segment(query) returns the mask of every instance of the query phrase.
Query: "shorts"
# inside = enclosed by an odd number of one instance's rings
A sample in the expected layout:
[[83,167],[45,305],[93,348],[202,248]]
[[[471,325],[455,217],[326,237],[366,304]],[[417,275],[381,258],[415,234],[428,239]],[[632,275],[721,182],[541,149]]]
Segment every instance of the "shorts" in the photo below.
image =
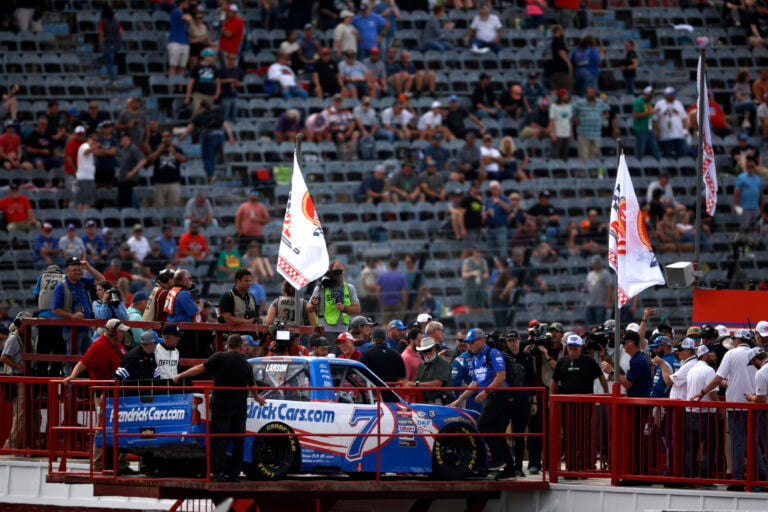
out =
[[76,184],[77,188],[76,193],[76,203],[93,206],[95,203],[95,180],[77,180]]
[[169,65],[173,67],[186,67],[190,53],[190,47],[191,46],[179,43],[168,43],[167,46]]

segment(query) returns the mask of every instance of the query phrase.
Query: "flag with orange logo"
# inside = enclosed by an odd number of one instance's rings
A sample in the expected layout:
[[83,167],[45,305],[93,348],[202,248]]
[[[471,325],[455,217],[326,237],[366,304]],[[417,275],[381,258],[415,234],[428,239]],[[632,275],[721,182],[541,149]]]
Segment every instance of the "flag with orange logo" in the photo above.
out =
[[618,302],[620,307],[644,290],[652,286],[666,284],[660,266],[653,252],[623,153],[620,156],[611,208],[609,236],[609,265],[618,275]]
[[294,154],[291,189],[288,198],[281,236],[277,262],[277,271],[282,276],[298,291],[312,281],[320,277],[327,271],[329,263],[329,256],[323,230],[312,199],[308,191],[296,154]]

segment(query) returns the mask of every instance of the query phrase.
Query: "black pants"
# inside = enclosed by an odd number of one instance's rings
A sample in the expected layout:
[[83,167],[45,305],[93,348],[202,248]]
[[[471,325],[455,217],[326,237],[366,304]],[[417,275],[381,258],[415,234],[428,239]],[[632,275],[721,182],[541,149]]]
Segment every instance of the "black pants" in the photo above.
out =
[[184,330],[178,346],[180,358],[186,358],[193,359],[199,357],[198,334],[196,331],[188,330]]
[[[481,433],[504,433],[509,422],[510,416],[510,402],[507,401],[507,394],[498,392],[493,394],[484,402],[478,422],[478,428]],[[490,450],[493,461],[503,461],[510,470],[514,467],[514,462],[508,445],[505,438],[501,436],[486,436],[484,439]]]
[[[529,397],[526,395],[518,398],[510,404],[512,429],[515,434],[521,434],[525,432],[530,415],[530,408]],[[522,469],[522,465],[525,451],[526,437],[512,437],[514,445],[514,468],[518,470]]]
[[133,202],[134,186],[136,184],[132,181],[119,181],[118,184],[118,206],[121,207],[127,207],[125,208],[133,207]]
[[[58,326],[38,326],[38,333],[37,354],[59,354],[63,355],[67,353],[67,348],[63,338],[62,327]],[[38,361],[36,368],[35,375],[43,377],[61,377],[62,363],[58,362]]]
[[[528,468],[534,466],[540,469],[542,468],[542,437],[528,437],[527,441],[529,460]],[[530,433],[542,433],[542,414],[543,408],[547,406],[546,392],[539,400],[536,415],[529,415],[528,425]]]
[[[211,468],[214,475],[223,475],[234,477],[240,474],[244,451],[244,436],[240,435],[230,436],[215,436],[211,438]],[[246,416],[243,411],[233,414],[225,412],[213,411],[211,425],[211,434],[245,434]],[[226,448],[228,439],[232,441],[232,450],[231,457],[227,460]]]

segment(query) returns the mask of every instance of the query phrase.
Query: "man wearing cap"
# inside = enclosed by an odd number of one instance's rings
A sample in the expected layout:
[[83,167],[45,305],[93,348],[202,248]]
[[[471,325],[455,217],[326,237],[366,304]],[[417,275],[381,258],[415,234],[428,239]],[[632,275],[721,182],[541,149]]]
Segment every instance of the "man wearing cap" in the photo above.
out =
[[[527,351],[521,350],[521,339],[518,331],[513,329],[506,331],[500,338],[505,341],[505,349],[524,371],[523,382],[525,387],[536,387],[536,375],[533,356]],[[524,395],[528,400],[515,400],[512,406],[511,417],[511,422],[514,432],[520,434],[525,432],[528,426],[530,417],[538,414],[539,400],[538,392],[532,391]],[[535,452],[537,448],[531,445],[532,437],[524,438],[518,436],[514,439],[515,473],[517,477],[526,477],[522,465],[527,440],[529,453]],[[529,471],[532,467],[537,468],[534,460],[532,464],[529,454]],[[541,432],[541,430],[533,430],[532,425],[529,432]],[[540,453],[540,442],[538,449]]]
[[353,116],[358,129],[362,137],[372,137],[378,140],[390,140],[386,135],[379,132],[380,124],[378,115],[375,109],[371,105],[371,99],[369,95],[362,98],[361,103],[353,108]]
[[[149,296],[145,291],[142,290],[135,293],[132,298],[132,302],[130,306],[126,311],[126,319],[129,321],[135,321],[139,322],[143,321],[143,314],[148,304]],[[145,332],[145,330],[139,327],[132,327],[130,333],[133,344],[129,347],[133,347]]]
[[33,242],[33,251],[35,266],[39,269],[44,269],[50,265],[57,264],[63,264],[64,260],[61,254],[57,239],[52,236],[53,224],[46,222],[42,224],[41,232],[35,238]]
[[392,350],[397,351],[399,347],[405,348],[404,336],[406,329],[405,324],[399,319],[394,319],[387,324],[386,339],[386,345]]
[[[755,377],[755,392],[746,394],[746,400],[753,403],[766,403],[768,396],[768,364],[764,364],[768,357],[768,352],[766,352],[760,347],[751,348],[749,364],[754,366],[757,370]],[[764,438],[764,433],[762,433],[761,438]]]
[[297,85],[295,74],[288,64],[289,60],[289,56],[283,52],[278,52],[276,60],[269,68],[267,74],[267,79],[276,86],[276,92],[285,99],[298,98],[306,99],[308,96],[307,92]]
[[633,132],[635,136],[636,144],[635,153],[637,158],[640,159],[646,154],[646,148],[649,154],[658,160],[661,158],[661,154],[655,132],[653,129],[653,121],[656,113],[652,103],[653,93],[653,89],[650,85],[643,89],[641,94],[634,100],[632,106]]
[[75,224],[71,223],[66,226],[66,233],[58,240],[59,247],[63,257],[68,258],[73,257],[79,259],[83,259],[85,256],[85,247],[81,238],[77,237],[76,228]]
[[[506,430],[510,417],[510,396],[507,392],[485,388],[509,387],[506,377],[506,365],[504,357],[500,351],[487,345],[487,335],[480,329],[474,328],[469,330],[464,342],[469,343],[469,351],[472,355],[468,362],[472,380],[467,389],[453,402],[448,406],[459,407],[467,397],[475,394],[475,400],[483,406],[477,423],[480,433],[502,433]],[[493,436],[485,439],[494,461],[503,462],[505,466],[503,470],[497,474],[497,479],[515,478],[514,461],[505,438]],[[477,388],[484,388],[477,394]]]
[[658,335],[649,343],[649,348],[656,354],[653,360],[654,364],[654,369],[652,379],[651,398],[668,398],[672,387],[666,383],[663,377],[662,371],[662,367],[668,366],[668,370],[671,375],[679,369],[681,362],[672,351],[672,341],[670,337],[662,335]]
[[[64,162],[57,154],[56,147],[52,138],[48,131],[49,122],[47,117],[43,115],[39,117],[33,131],[26,136],[25,141],[25,147],[28,159],[35,167],[48,170],[52,168],[61,166]],[[73,175],[75,169],[73,167]]]
[[5,229],[9,232],[17,230],[32,231],[39,228],[40,224],[36,219],[35,215],[28,198],[18,192],[19,187],[18,183],[11,181],[9,184],[9,194],[0,200],[0,212],[2,212],[7,224]]
[[245,334],[240,334],[243,341],[241,352],[246,359],[258,357],[259,342],[253,338],[253,336]]
[[390,24],[385,18],[371,11],[368,2],[364,1],[359,4],[360,10],[358,14],[353,17],[352,24],[357,30],[359,35],[358,52],[365,59],[372,48],[381,46],[382,40],[389,28]]
[[221,36],[219,42],[219,47],[225,58],[238,55],[245,33],[245,25],[243,20],[239,15],[239,10],[237,4],[231,2],[226,8],[224,21],[221,26]]
[[[440,349],[440,345],[434,338],[427,336],[422,339],[416,349],[422,359],[417,369],[416,376],[413,381],[406,381],[401,384],[406,387],[424,387],[428,388],[439,387],[446,387],[451,379],[451,367],[449,362],[438,355]],[[423,392],[422,403],[442,405],[446,405],[452,401],[452,396],[449,392],[437,390],[427,390]]]
[[490,117],[494,117],[499,120],[504,117],[504,112],[497,98],[491,83],[490,76],[484,72],[480,74],[480,79],[473,91],[471,98],[472,105],[475,109],[474,113],[478,119],[482,119]]
[[[20,329],[20,322],[25,318],[33,318],[31,313],[24,311],[17,314],[7,331],[9,335],[2,345],[2,350],[0,354],[0,361],[4,366],[4,375],[22,376],[26,372],[23,359],[25,329]],[[12,421],[11,429],[2,448],[24,449],[23,442],[25,423],[27,416],[25,392],[29,385],[21,382],[13,383],[4,383],[4,393],[6,400],[11,400],[13,404]],[[35,408],[34,413],[34,429],[40,429],[40,412]]]
[[187,158],[180,147],[173,144],[170,132],[166,131],[162,133],[161,142],[157,149],[148,155],[147,163],[154,164],[152,183],[154,190],[154,207],[159,210],[167,207],[174,207],[178,206],[181,194],[181,164],[186,162]]
[[359,360],[384,381],[388,383],[392,383],[405,380],[406,374],[406,369],[403,360],[396,350],[388,346],[387,334],[383,327],[375,327],[372,332],[372,345],[363,352]]
[[405,201],[415,203],[424,201],[424,197],[421,192],[420,179],[414,171],[414,162],[407,160],[401,163],[401,169],[392,174],[388,182],[388,186],[393,202]]
[[85,224],[85,234],[81,238],[84,244],[86,250],[84,258],[93,264],[95,264],[107,258],[108,254],[108,250],[106,242],[103,236],[97,232],[98,224],[93,220],[88,220]]
[[[595,379],[599,379],[599,383],[604,393],[608,394],[608,385],[604,374],[597,362],[593,359],[583,354],[583,339],[574,333],[566,338],[566,347],[567,355],[559,359],[556,364],[550,387],[550,394],[593,394],[595,388],[594,383]],[[591,404],[570,404],[562,416],[563,422],[563,430],[570,439],[581,439],[583,443],[567,443],[565,457],[566,468],[570,470],[578,470],[589,469],[593,467],[593,451],[591,447],[593,441]]]
[[330,279],[326,287],[320,282],[314,290],[307,308],[308,314],[316,313],[320,322],[320,326],[325,328],[325,334],[329,341],[347,330],[352,315],[360,315],[360,305],[355,288],[352,284],[345,281],[344,276],[345,265],[340,260],[334,260],[329,265],[327,275]]
[[[191,275],[189,271],[185,269],[179,269],[175,272],[173,286],[169,291],[165,299],[164,309],[167,314],[167,319],[172,322],[190,322],[199,321],[199,315],[203,308],[203,299],[195,300],[190,292],[193,286]],[[186,331],[184,335],[183,343],[180,350],[184,351],[180,357],[189,358],[194,358],[199,356],[201,352],[198,346],[198,337],[196,331]]]
[[[147,380],[151,380],[160,378],[160,371],[156,363],[155,354],[155,349],[156,339],[153,332],[146,332],[139,339],[138,345],[130,349],[123,357],[120,365],[115,372],[115,378],[123,385],[126,381]],[[151,383],[144,382],[132,383],[135,385],[151,385]]]
[[331,345],[326,338],[318,334],[315,334],[310,337],[309,345],[310,347],[310,356],[317,357],[328,357],[330,352]]
[[126,242],[129,245],[134,261],[142,262],[146,256],[150,251],[150,245],[148,239],[143,235],[144,231],[142,225],[137,223],[133,226],[132,235]]
[[[625,376],[621,374],[615,379],[620,385],[626,389],[627,397],[631,397],[646,398],[650,396],[652,387],[652,381],[650,369],[650,365],[647,358],[640,347],[640,337],[638,333],[627,329],[624,335],[623,344],[623,349],[630,358],[628,371]],[[607,362],[602,362],[602,369],[611,375],[614,370],[611,364]]]
[[[155,353],[155,360],[160,372],[159,378],[164,379],[172,379],[178,372],[178,367],[180,354],[177,348],[181,340],[182,333],[177,325],[172,323],[168,323],[163,326],[161,330],[161,341],[156,342]],[[150,330],[144,333],[143,336],[152,335],[157,337],[154,332]]]
[[341,58],[348,50],[357,53],[358,49],[358,40],[360,39],[358,29],[352,24],[354,13],[347,9],[343,9],[339,15],[340,23],[334,28],[333,37],[334,47],[337,58]]
[[[244,438],[241,434],[245,433],[248,391],[259,405],[265,405],[266,401],[254,387],[255,383],[252,368],[241,353],[242,337],[234,333],[227,338],[227,351],[215,353],[205,361],[173,377],[173,381],[177,383],[187,377],[192,377],[207,372],[213,376],[213,383],[211,433],[225,435],[212,437],[211,442],[211,480],[216,481],[239,482],[244,448]],[[227,457],[227,442],[231,442],[231,456]],[[222,389],[224,388],[241,388],[239,389]],[[233,434],[231,437],[225,434]]]
[[471,44],[472,51],[476,53],[482,53],[487,52],[490,48],[495,54],[502,50],[501,41],[503,34],[503,26],[497,15],[491,14],[487,4],[482,3],[478,13],[473,19],[464,40],[466,43]]
[[146,306],[141,317],[143,321],[165,321],[167,314],[164,310],[165,300],[168,292],[172,286],[173,282],[173,276],[175,271],[172,269],[165,269],[159,272],[155,281],[155,285],[151,292]]
[[263,234],[264,227],[271,219],[268,211],[264,204],[260,202],[260,194],[258,190],[250,190],[248,196],[248,200],[240,205],[237,209],[235,215],[235,230],[238,235],[240,251],[244,253],[248,245],[251,241],[255,241],[262,245],[266,241]]
[[764,348],[768,345],[768,321],[764,320],[760,320],[756,325],[754,334],[756,339],[756,346]]
[[[59,318],[72,319],[93,319],[93,314],[89,298],[89,292],[95,291],[95,282],[105,280],[104,275],[93,267],[85,260],[80,260],[76,258],[69,258],[66,262],[66,278],[57,285],[54,291],[51,307],[52,313]],[[84,353],[90,344],[89,328],[81,327],[76,329],[79,342],[78,346],[80,355]],[[64,337],[68,353],[72,346],[70,342],[71,329],[64,329]],[[89,272],[92,277],[82,277],[83,267]],[[105,378],[111,378],[111,371],[109,376]]]
[[372,345],[371,336],[373,327],[377,324],[368,317],[359,315],[352,318],[349,325],[349,333],[353,336],[355,347],[362,353]]
[[343,332],[336,336],[335,344],[339,352],[338,353],[337,357],[343,359],[360,360],[361,354],[356,348],[354,342],[354,338],[352,334],[348,332]]
[[687,155],[688,149],[685,136],[689,127],[688,118],[682,103],[676,99],[676,91],[674,87],[666,87],[663,92],[663,97],[654,105],[654,131],[656,132],[660,147],[663,156],[680,158]]
[[520,131],[519,138],[526,138],[545,139],[551,137],[550,110],[551,104],[549,98],[545,95],[538,99],[535,104],[536,108],[525,117],[525,124]]
[[[726,352],[713,378],[695,394],[690,395],[690,399],[699,400],[717,388],[723,381],[727,379],[726,402],[742,403],[747,402],[746,396],[755,393],[755,380],[756,368],[748,364],[753,357],[750,347],[751,333],[748,329],[738,329],[734,335],[734,348]],[[746,475],[746,465],[745,461],[747,447],[750,442],[747,438],[747,411],[742,409],[728,409],[728,427],[731,437],[733,473],[733,480],[743,480]],[[756,458],[760,464],[760,472],[761,480],[765,475],[765,460],[756,454]],[[739,484],[733,484],[728,487],[729,490],[743,490],[744,486]],[[757,452],[757,443],[752,444]]]
[[512,208],[510,200],[506,196],[501,193],[500,183],[493,179],[489,184],[488,196],[485,200],[483,215],[489,251],[501,258],[505,258],[508,254],[507,219]]
[[762,223],[763,197],[762,180],[756,173],[756,159],[752,157],[747,157],[745,161],[746,166],[743,171],[739,174],[734,184],[733,197],[733,209],[740,218],[740,232],[744,233],[752,231],[760,231]]
[[106,120],[99,124],[96,131],[98,138],[99,148],[94,151],[95,159],[95,180],[97,188],[105,186],[111,189],[114,184],[115,178],[115,171],[118,166],[118,161],[117,156],[119,143],[113,129],[114,125],[111,120]]
[[356,53],[352,51],[347,51],[344,60],[340,61],[338,65],[339,75],[343,88],[342,93],[345,97],[352,98],[363,98],[366,94],[371,95],[376,93],[373,81],[373,77],[371,73],[362,62],[356,59]]
[[[86,371],[90,380],[111,380],[115,378],[115,373],[120,365],[122,359],[126,352],[123,342],[125,332],[130,329],[120,319],[110,319],[106,324],[104,331],[88,348],[72,370],[71,374],[62,381],[67,385]],[[109,463],[103,463],[102,448],[97,448],[94,442],[93,449],[93,469],[97,472],[102,472],[102,466]],[[137,474],[134,470],[130,469],[124,452],[120,452],[118,457],[117,470],[119,474]],[[101,391],[95,391],[95,404],[97,409],[101,408],[103,396]],[[79,277],[80,269],[80,264],[67,266],[68,274],[76,269]],[[89,265],[83,264],[93,273]],[[112,469],[104,467],[103,469]]]
[[[683,458],[684,468],[683,473],[684,477],[705,478],[714,478],[717,467],[717,461],[719,454],[717,443],[719,432],[716,413],[718,409],[702,407],[686,407],[684,433],[684,454]],[[705,345],[700,345],[696,353],[698,360],[689,371],[687,377],[687,400],[691,400],[695,394],[715,377],[715,371],[713,367],[717,361],[716,355]],[[717,390],[713,389],[710,393],[701,398],[701,402],[712,401],[719,401]],[[699,469],[696,466],[700,444],[703,444],[703,464]]]

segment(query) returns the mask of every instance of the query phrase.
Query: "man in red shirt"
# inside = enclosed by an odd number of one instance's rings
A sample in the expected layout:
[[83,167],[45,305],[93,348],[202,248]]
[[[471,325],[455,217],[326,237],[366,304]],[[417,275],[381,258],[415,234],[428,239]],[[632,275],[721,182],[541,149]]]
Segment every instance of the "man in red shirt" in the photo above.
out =
[[235,229],[239,237],[239,248],[241,252],[245,253],[250,242],[254,240],[260,244],[264,244],[263,229],[264,225],[270,222],[270,216],[268,210],[263,204],[259,202],[260,194],[258,190],[249,191],[248,201],[240,205],[236,211],[235,224]]
[[207,257],[209,251],[209,247],[206,239],[204,235],[200,234],[198,223],[191,223],[189,231],[180,236],[178,248],[178,258],[185,258],[191,262],[203,260]]
[[0,200],[0,211],[2,211],[7,222],[7,231],[10,232],[16,230],[32,231],[40,228],[40,224],[36,219],[30,203],[27,197],[18,193],[18,183],[12,181],[9,186],[10,190],[10,194]]
[[114,286],[117,286],[119,279],[124,278],[130,281],[137,280],[143,282],[147,286],[151,286],[153,281],[143,276],[136,274],[132,274],[122,269],[122,260],[115,258],[110,260],[108,268],[103,273],[104,279],[109,282]]
[[[71,374],[63,380],[66,385],[86,371],[91,380],[113,380],[117,369],[120,365],[122,358],[127,352],[123,344],[125,334],[130,328],[118,319],[111,319],[106,324],[103,334],[92,343],[83,356],[73,369]],[[125,454],[121,453],[118,458],[118,473],[125,474],[136,474],[128,466]],[[94,471],[102,471],[102,448],[97,448],[94,443],[93,452]],[[96,409],[100,408],[103,399],[101,393],[97,393],[95,400]]]
[[360,360],[361,354],[355,347],[354,342],[354,337],[348,332],[344,332],[338,336],[335,342],[341,352],[336,356],[342,359],[350,359],[358,361]]
[[22,168],[30,171],[33,167],[31,163],[27,162],[22,162],[22,142],[20,136],[14,132],[15,121],[9,119],[4,122],[4,132],[0,137],[0,160],[5,168],[9,170],[17,168]]
[[74,135],[70,138],[65,147],[65,158],[64,169],[66,174],[65,181],[65,189],[72,191],[75,180],[75,176],[77,169],[77,161],[78,151],[81,145],[85,143],[86,139],[86,132],[84,126],[77,126],[74,131]]
[[238,6],[232,2],[226,9],[226,17],[221,29],[221,35],[219,45],[225,59],[229,55],[238,55],[244,35],[244,23],[238,14]]

